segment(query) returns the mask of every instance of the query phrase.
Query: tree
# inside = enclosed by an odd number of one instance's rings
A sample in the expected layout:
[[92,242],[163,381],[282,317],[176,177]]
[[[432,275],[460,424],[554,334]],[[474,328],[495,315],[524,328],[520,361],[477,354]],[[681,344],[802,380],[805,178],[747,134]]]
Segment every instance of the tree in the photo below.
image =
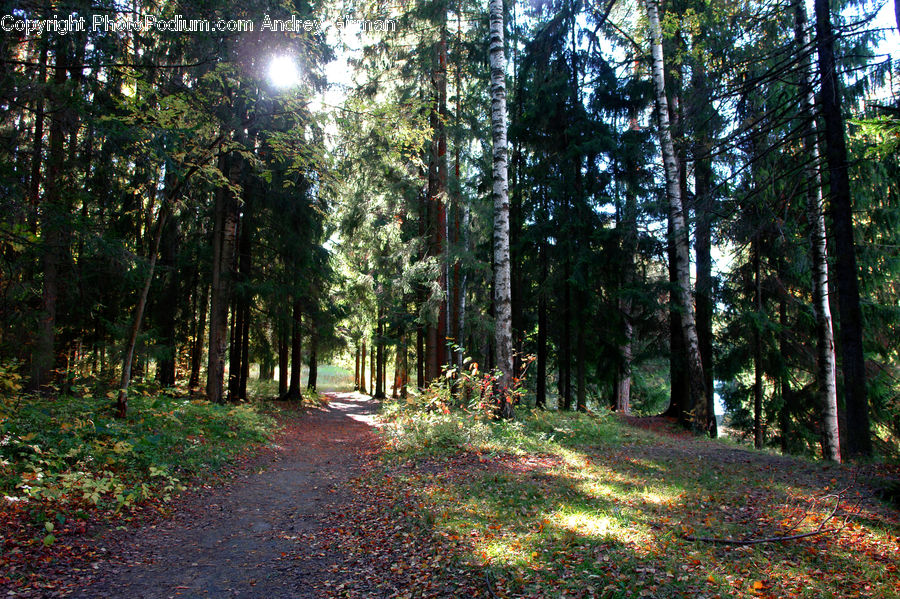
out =
[[513,416],[513,408],[510,387],[514,376],[512,354],[510,257],[509,252],[509,198],[507,160],[506,83],[506,64],[504,50],[504,20],[502,0],[490,0],[491,117],[493,149],[493,183],[492,194],[494,205],[494,287],[495,335],[497,366],[500,373],[498,384],[500,396],[499,415],[505,419]]
[[814,0],[821,89],[821,112],[824,123],[824,143],[829,175],[829,193],[832,225],[836,255],[835,271],[838,295],[845,407],[847,412],[846,453],[850,457],[869,456],[872,451],[867,398],[865,362],[863,352],[863,328],[853,227],[853,213],[843,115],[841,111],[840,86],[834,52],[834,36],[832,28],[830,7],[827,0]]
[[820,161],[813,89],[809,81],[809,54],[811,50],[807,27],[806,9],[803,0],[794,0],[795,40],[799,54],[804,57],[799,69],[801,117],[803,121],[803,140],[804,148],[811,161],[805,171],[806,179],[812,183],[807,189],[807,211],[809,223],[810,250],[812,261],[813,307],[816,321],[817,373],[818,399],[822,415],[822,444],[825,459],[841,462],[838,415],[835,355],[831,314],[828,296],[827,238],[823,200],[822,178],[818,166]]
[[660,144],[665,168],[666,188],[672,232],[670,243],[674,245],[674,253],[682,331],[687,353],[691,404],[687,410],[692,427],[696,433],[708,430],[710,417],[705,380],[699,346],[690,281],[690,263],[687,228],[681,194],[681,179],[671,134],[668,104],[665,91],[664,62],[657,0],[644,0],[650,27],[653,81],[655,86]]

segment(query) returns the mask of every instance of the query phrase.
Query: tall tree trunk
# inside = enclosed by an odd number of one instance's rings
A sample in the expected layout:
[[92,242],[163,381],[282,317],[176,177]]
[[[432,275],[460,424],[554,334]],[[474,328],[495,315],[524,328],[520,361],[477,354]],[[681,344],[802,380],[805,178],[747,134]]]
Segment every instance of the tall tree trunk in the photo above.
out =
[[500,374],[498,383],[500,399],[499,414],[503,419],[513,417],[513,407],[509,389],[513,375],[511,313],[511,300],[509,220],[509,196],[507,170],[507,125],[504,40],[503,0],[490,0],[490,62],[491,84],[491,120],[493,151],[493,187],[492,194],[494,206],[494,286],[496,363]]
[[359,385],[359,391],[364,394],[367,393],[366,380],[366,363],[367,351],[365,338],[363,338],[361,344],[360,370]]
[[694,105],[692,111],[697,122],[698,138],[693,145],[692,151],[694,163],[695,200],[694,209],[695,213],[696,289],[696,310],[698,343],[704,371],[710,435],[714,437],[718,434],[714,403],[713,328],[714,309],[711,248],[713,207],[713,173],[707,119],[709,101],[709,91],[705,64],[697,65],[692,76],[692,86],[696,92],[692,101]]
[[59,299],[60,269],[63,258],[65,242],[63,229],[66,215],[62,194],[63,172],[65,153],[64,143],[66,134],[64,124],[67,107],[64,87],[67,79],[66,50],[65,40],[61,39],[56,45],[53,84],[51,93],[52,111],[49,136],[49,154],[41,209],[42,259],[43,280],[42,285],[41,311],[31,369],[30,390],[43,390],[51,381],[56,364],[56,327],[57,305]]
[[813,164],[805,169],[806,179],[809,183],[807,190],[807,215],[810,228],[809,233],[813,280],[813,308],[816,319],[817,361],[817,395],[822,421],[822,446],[825,459],[840,462],[841,456],[839,435],[835,352],[831,311],[828,296],[827,236],[823,200],[823,184],[820,169],[820,156],[815,115],[815,103],[813,89],[809,79],[811,44],[807,30],[808,26],[805,3],[801,0],[794,0],[795,28],[795,42],[798,54],[803,57],[799,71],[799,80],[801,96],[801,118],[803,122],[804,149]]
[[[851,456],[869,456],[871,451],[865,369],[862,341],[862,324],[853,233],[853,225],[843,118],[841,113],[839,85],[835,64],[829,6],[827,2],[815,0],[817,38],[821,84],[821,104],[825,125],[825,142],[829,176],[833,232],[836,245],[836,270],[842,347],[845,399],[847,414],[847,454]],[[821,177],[816,180],[816,189],[808,198],[814,286],[814,307],[816,315],[818,392],[823,419],[823,445],[826,459],[841,461],[837,411],[836,372],[831,315],[828,300],[828,278],[825,224],[821,190]],[[806,130],[805,145],[814,158],[818,157],[817,135],[814,123],[813,95],[808,81],[801,80],[804,108],[810,116]],[[795,3],[796,20],[805,44],[805,14],[802,3]],[[807,70],[801,67],[801,78]]]
[[[209,401],[216,403],[224,403],[224,371],[228,326],[228,315],[232,292],[233,266],[238,218],[238,202],[234,191],[225,186],[220,186],[215,193],[215,213],[213,239],[213,254],[208,361],[206,393]],[[239,181],[240,157],[224,154],[220,158],[219,169],[228,175],[228,180],[234,182]]]
[[756,449],[762,449],[764,441],[763,436],[762,413],[763,384],[762,379],[763,363],[763,354],[760,328],[763,315],[761,269],[759,251],[760,239],[758,233],[751,244],[754,285],[754,308],[757,314],[754,319],[753,344],[754,383],[753,389],[754,445]]
[[37,207],[39,200],[41,177],[41,167],[43,155],[44,120],[45,116],[44,107],[45,102],[44,98],[45,92],[43,88],[46,81],[46,77],[49,41],[49,36],[41,36],[40,41],[41,46],[37,84],[39,91],[35,100],[34,132],[33,139],[33,146],[31,160],[31,172],[29,180],[29,199],[33,208]]
[[650,26],[654,86],[659,117],[659,134],[666,175],[666,184],[670,218],[672,222],[674,237],[669,241],[675,245],[676,268],[683,335],[687,352],[690,394],[689,416],[692,429],[698,433],[709,431],[710,418],[704,372],[700,353],[690,280],[690,260],[686,221],[682,203],[680,174],[671,134],[665,87],[662,39],[657,0],[645,0]]

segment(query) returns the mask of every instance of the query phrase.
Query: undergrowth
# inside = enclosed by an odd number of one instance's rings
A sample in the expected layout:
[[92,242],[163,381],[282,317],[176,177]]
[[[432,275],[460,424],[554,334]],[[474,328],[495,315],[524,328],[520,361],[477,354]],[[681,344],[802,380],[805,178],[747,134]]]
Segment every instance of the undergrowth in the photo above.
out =
[[103,396],[42,398],[14,396],[4,397],[0,406],[0,494],[5,502],[30,504],[40,511],[52,513],[79,506],[96,507],[117,512],[151,498],[167,500],[183,488],[188,479],[216,469],[253,444],[264,442],[274,426],[271,418],[258,412],[252,405],[215,405],[206,401],[160,395],[136,394],[130,401],[128,419],[115,419],[110,398]]

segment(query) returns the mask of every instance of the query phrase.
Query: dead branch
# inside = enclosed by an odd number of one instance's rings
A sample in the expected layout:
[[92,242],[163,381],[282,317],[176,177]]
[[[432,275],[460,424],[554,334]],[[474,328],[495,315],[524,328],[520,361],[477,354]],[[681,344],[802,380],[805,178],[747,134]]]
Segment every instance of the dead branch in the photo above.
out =
[[[681,535],[685,540],[735,546],[748,546],[767,543],[783,542],[801,539],[824,534],[839,534],[846,526],[850,517],[857,513],[862,498],[858,499],[851,509],[843,517],[843,521],[840,526],[832,528],[825,527],[836,516],[844,494],[850,487],[835,494],[826,495],[820,499],[834,498],[835,502],[828,516],[824,518],[816,530],[803,533],[760,538],[740,539],[731,539],[712,537],[697,537],[689,535]],[[789,530],[795,530],[806,517],[807,513]]]

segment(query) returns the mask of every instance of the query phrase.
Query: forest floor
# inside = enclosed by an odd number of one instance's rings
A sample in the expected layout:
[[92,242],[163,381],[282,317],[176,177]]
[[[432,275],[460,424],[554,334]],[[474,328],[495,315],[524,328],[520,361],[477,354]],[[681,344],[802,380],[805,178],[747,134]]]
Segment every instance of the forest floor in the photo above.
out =
[[[272,599],[318,597],[675,597],[900,596],[898,511],[872,497],[874,474],[897,476],[896,467],[860,468],[814,463],[686,437],[660,423],[588,415],[535,413],[513,423],[461,420],[449,415],[388,413],[380,425],[373,419],[379,404],[358,393],[326,393],[321,408],[279,407],[281,430],[272,442],[220,484],[200,486],[175,500],[165,515],[125,527],[88,531],[77,554],[44,572],[42,588],[4,590],[0,595],[27,597],[129,598],[236,597]],[[813,532],[822,533],[784,542],[732,545],[695,540],[699,537],[753,540]]]

